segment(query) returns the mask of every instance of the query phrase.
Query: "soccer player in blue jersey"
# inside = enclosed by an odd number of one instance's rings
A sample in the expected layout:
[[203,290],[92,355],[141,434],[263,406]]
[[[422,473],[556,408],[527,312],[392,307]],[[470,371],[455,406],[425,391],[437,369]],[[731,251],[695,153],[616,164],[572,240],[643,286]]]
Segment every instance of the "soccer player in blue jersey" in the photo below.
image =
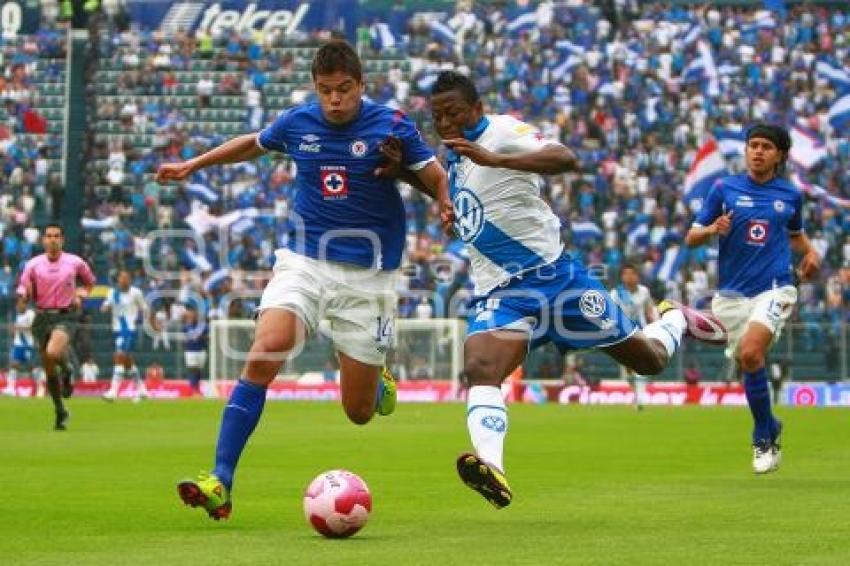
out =
[[344,41],[332,41],[319,48],[312,63],[312,76],[318,101],[290,108],[259,134],[243,135],[187,162],[162,165],[157,175],[160,181],[183,180],[205,166],[251,160],[270,150],[289,154],[297,162],[297,193],[289,220],[293,226],[287,249],[277,250],[273,276],[263,294],[259,308],[255,338],[243,372],[224,411],[213,472],[178,484],[180,496],[189,505],[203,507],[213,519],[230,516],[233,475],[240,455],[261,414],[268,384],[274,379],[289,352],[294,351],[325,317],[330,320],[332,337],[340,363],[342,404],[349,419],[363,425],[376,413],[389,414],[395,406],[395,383],[382,368],[393,337],[396,278],[405,241],[405,210],[394,180],[378,176],[384,171],[382,147],[388,140],[399,140],[405,166],[440,203],[444,224],[452,221],[446,173],[422,139],[414,124],[403,112],[363,100],[364,86],[361,63],[352,47]]
[[797,272],[802,280],[814,277],[819,270],[821,259],[804,232],[802,211],[803,201],[800,191],[780,176],[791,146],[790,136],[783,127],[759,123],[748,131],[745,152],[747,173],[726,177],[713,186],[686,237],[688,246],[700,246],[716,235],[719,239],[719,289],[712,301],[712,311],[725,326],[729,334],[727,353],[743,369],[746,397],[755,423],[752,438],[754,472],[761,474],[776,470],[781,462],[780,436],[782,426],[772,413],[765,360],[768,351],[792,313],[797,297],[792,266],[792,251],[803,255]]
[[[565,252],[561,237],[561,222],[540,195],[542,175],[561,173],[576,167],[574,154],[559,142],[545,139],[537,129],[507,115],[486,115],[474,82],[457,71],[440,72],[433,87],[431,100],[434,129],[452,151],[448,152],[450,188],[455,214],[455,233],[466,243],[471,261],[471,278],[475,286],[464,349],[464,377],[468,385],[467,426],[475,452],[462,454],[456,463],[460,479],[499,509],[511,503],[513,495],[504,474],[503,448],[509,417],[499,385],[525,358],[530,349],[551,342],[564,351],[597,347],[640,375],[654,375],[663,371],[686,333],[708,341],[725,342],[725,333],[712,317],[678,305],[660,304],[661,317],[640,331],[603,287],[582,264]],[[411,183],[417,182],[409,174],[399,171],[400,176]]]

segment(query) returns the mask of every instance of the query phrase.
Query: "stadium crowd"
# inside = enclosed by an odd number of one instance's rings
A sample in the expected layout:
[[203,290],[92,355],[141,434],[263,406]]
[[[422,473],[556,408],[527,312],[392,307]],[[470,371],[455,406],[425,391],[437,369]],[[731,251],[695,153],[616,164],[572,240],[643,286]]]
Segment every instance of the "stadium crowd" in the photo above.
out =
[[[743,8],[681,7],[626,0],[599,9],[593,1],[572,0],[555,6],[545,1],[526,17],[511,19],[498,8],[463,2],[445,20],[411,19],[405,29],[389,29],[379,21],[361,29],[360,48],[366,60],[386,61],[381,73],[369,73],[368,97],[401,107],[415,117],[434,147],[440,146],[428,123],[427,89],[440,68],[461,68],[469,72],[486,98],[489,112],[514,114],[538,126],[546,137],[563,141],[579,154],[582,172],[548,179],[544,192],[563,221],[563,235],[570,251],[590,263],[604,265],[613,279],[623,262],[637,264],[656,296],[696,302],[712,287],[717,262],[710,247],[686,250],[681,241],[693,214],[683,196],[687,173],[708,136],[728,135],[759,119],[803,127],[823,142],[824,153],[813,165],[795,172],[809,184],[826,190],[807,202],[807,230],[826,257],[823,285],[804,284],[798,317],[812,328],[806,340],[818,341],[821,322],[842,323],[850,294],[850,221],[842,208],[850,194],[850,135],[831,126],[826,114],[842,87],[841,78],[819,72],[821,62],[845,76],[850,68],[850,15],[839,9],[799,6],[781,14]],[[163,33],[116,27],[115,21],[100,19],[92,46],[95,63],[88,69],[89,124],[84,185],[84,253],[106,284],[120,267],[129,267],[142,290],[162,292],[161,316],[179,318],[171,309],[195,295],[214,316],[249,316],[273,259],[273,249],[285,242],[288,226],[275,218],[284,217],[293,194],[293,171],[288,159],[268,155],[251,164],[213,168],[184,186],[161,186],[152,179],[159,163],[190,158],[239,133],[260,129],[284,106],[310,98],[309,56],[297,56],[277,32]],[[61,188],[47,173],[44,159],[62,150],[57,137],[25,135],[38,121],[38,100],[27,94],[27,79],[37,68],[4,50],[0,87],[4,115],[0,127],[0,183],[13,188],[0,201],[0,229],[4,237],[0,292],[8,297],[19,265],[31,255],[39,237],[31,222]],[[422,318],[443,315],[454,293],[468,288],[462,245],[441,235],[434,205],[403,187],[408,209],[407,273],[402,290],[435,292],[435,299],[401,298],[401,316]],[[59,23],[32,39],[40,51],[58,36]],[[194,232],[175,239],[154,237],[153,230],[189,228]],[[223,307],[219,299],[234,289],[248,297]],[[741,170],[741,156],[734,151],[725,154],[729,171]],[[297,38],[301,46],[315,45],[328,34],[317,33]],[[150,275],[149,266],[180,277]],[[49,65],[36,72],[57,72]]]

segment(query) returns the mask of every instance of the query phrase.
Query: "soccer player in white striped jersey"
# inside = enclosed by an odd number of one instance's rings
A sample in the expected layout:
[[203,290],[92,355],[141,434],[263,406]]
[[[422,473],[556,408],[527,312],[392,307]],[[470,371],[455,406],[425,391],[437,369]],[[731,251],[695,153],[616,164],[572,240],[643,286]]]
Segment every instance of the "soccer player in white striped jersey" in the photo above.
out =
[[[611,296],[619,305],[627,316],[640,328],[644,328],[651,322],[657,319],[657,312],[649,290],[646,286],[640,283],[640,275],[636,267],[631,264],[624,264],[620,270],[620,284],[611,291]],[[646,377],[636,373],[621,365],[621,377],[629,381],[634,394],[634,405],[637,410],[642,410],[643,406],[642,401],[646,385]]]
[[129,271],[121,270],[118,275],[116,288],[111,289],[101,308],[102,312],[111,311],[112,315],[112,327],[114,340],[113,373],[110,388],[103,396],[103,400],[112,401],[116,400],[123,378],[127,375],[133,379],[135,386],[135,402],[149,395],[133,356],[138,338],[138,325],[147,309],[143,293],[139,288],[132,286]]
[[6,389],[2,392],[6,395],[15,396],[18,372],[23,369],[28,369],[32,375],[34,390],[36,386],[37,381],[33,371],[34,347],[34,340],[32,330],[32,325],[35,318],[35,311],[29,307],[25,299],[18,297],[16,304],[16,314],[13,326],[14,335],[10,359],[10,368],[7,374],[7,380]]
[[[659,320],[639,331],[597,280],[591,277],[585,267],[565,253],[560,236],[561,222],[540,195],[542,175],[562,173],[576,167],[576,158],[570,150],[558,142],[545,139],[537,129],[510,116],[484,114],[483,105],[472,80],[457,72],[443,71],[434,84],[431,98],[433,125],[449,151],[450,192],[455,212],[455,232],[466,243],[471,259],[471,278],[475,287],[464,350],[464,378],[468,385],[467,426],[475,452],[462,454],[456,463],[462,480],[497,508],[510,504],[512,497],[503,466],[503,445],[508,426],[507,412],[500,388],[501,381],[523,362],[529,349],[551,341],[563,351],[597,347],[639,374],[653,375],[662,371],[680,344],[683,335],[689,334],[708,341],[725,342],[725,332],[715,318],[677,305],[666,305]],[[416,184],[416,178],[399,170],[401,179]]]

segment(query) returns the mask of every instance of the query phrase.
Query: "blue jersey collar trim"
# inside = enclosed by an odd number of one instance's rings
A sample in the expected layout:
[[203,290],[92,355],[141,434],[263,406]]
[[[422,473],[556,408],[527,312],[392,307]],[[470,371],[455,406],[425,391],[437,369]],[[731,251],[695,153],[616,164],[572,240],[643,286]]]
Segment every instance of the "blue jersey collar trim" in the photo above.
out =
[[489,126],[490,122],[486,116],[482,116],[481,118],[473,128],[469,129],[464,129],[463,132],[464,138],[470,141],[476,141],[483,133],[485,129]]

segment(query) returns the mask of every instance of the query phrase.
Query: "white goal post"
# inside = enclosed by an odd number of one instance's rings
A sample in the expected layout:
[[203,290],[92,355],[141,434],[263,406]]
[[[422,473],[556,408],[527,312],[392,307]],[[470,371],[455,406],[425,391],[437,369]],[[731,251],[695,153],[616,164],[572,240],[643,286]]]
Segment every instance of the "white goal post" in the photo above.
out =
[[[395,346],[388,354],[388,364],[399,382],[419,380],[450,380],[453,384],[453,390],[457,390],[463,365],[463,342],[465,335],[466,321],[461,319],[395,319]],[[209,378],[211,391],[217,391],[215,385],[218,380],[238,378],[253,339],[255,322],[247,319],[215,320],[211,322],[209,349]],[[325,381],[325,376],[336,368],[334,352],[328,331],[327,321],[323,321],[317,334],[310,337],[296,355],[287,361],[277,378],[312,385]]]

